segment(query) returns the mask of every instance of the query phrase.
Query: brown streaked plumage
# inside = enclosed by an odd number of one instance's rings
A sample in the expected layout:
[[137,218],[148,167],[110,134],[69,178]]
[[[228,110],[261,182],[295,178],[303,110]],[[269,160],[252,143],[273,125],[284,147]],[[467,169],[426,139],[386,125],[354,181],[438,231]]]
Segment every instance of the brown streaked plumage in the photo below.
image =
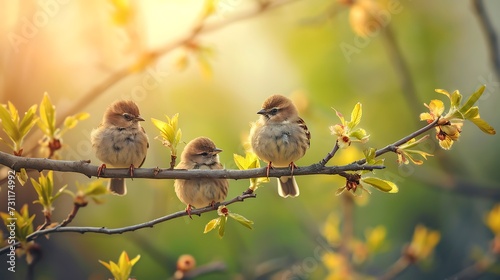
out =
[[[121,100],[113,103],[106,109],[101,123],[98,128],[92,130],[91,135],[91,142],[97,158],[104,163],[98,170],[99,175],[105,167],[126,168],[130,168],[131,175],[133,175],[133,169],[140,166],[144,163],[149,145],[147,136],[144,130],[140,125],[139,122],[144,120],[140,115],[137,105],[132,100]],[[108,184],[108,188],[112,193],[120,195],[125,195],[127,191],[124,178],[112,178]]]
[[[227,179],[211,179],[207,178],[197,179],[193,178],[188,180],[178,179],[174,181],[175,192],[180,201],[187,205],[186,211],[190,215],[191,207],[201,208],[224,201],[227,196],[228,188],[228,183]],[[218,155],[222,150],[218,148],[209,138],[203,137],[199,137],[189,142],[184,149],[181,155],[181,161],[176,167],[176,169],[223,169],[222,164],[220,164]]]
[[[294,162],[303,157],[310,145],[310,133],[305,123],[299,116],[296,108],[290,99],[281,95],[272,95],[264,101],[261,110],[256,113],[262,115],[252,126],[250,134],[250,142],[253,150],[257,156],[268,163],[268,171],[272,166],[281,167],[290,166],[293,174]],[[299,189],[293,176],[286,176],[278,178],[278,192],[281,197],[295,197],[299,195]]]

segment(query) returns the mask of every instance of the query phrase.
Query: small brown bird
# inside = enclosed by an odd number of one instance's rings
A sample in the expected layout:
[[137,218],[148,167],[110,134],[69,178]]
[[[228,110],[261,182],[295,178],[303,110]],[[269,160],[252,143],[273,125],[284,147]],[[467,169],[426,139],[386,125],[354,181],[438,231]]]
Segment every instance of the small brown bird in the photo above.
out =
[[[148,138],[144,130],[138,122],[144,120],[140,115],[138,107],[133,101],[127,100],[113,102],[106,110],[101,123],[98,128],[92,130],[91,135],[91,142],[97,158],[104,163],[98,169],[99,176],[107,166],[118,168],[130,168],[130,173],[133,177],[133,169],[140,166],[144,163],[149,145]],[[120,195],[125,195],[127,191],[124,178],[112,178],[108,184],[108,188],[112,193]]]
[[[191,211],[192,207],[198,208],[202,208],[210,205],[214,206],[216,203],[224,201],[227,196],[228,188],[228,183],[227,179],[213,179],[205,178],[197,179],[193,178],[188,180],[178,179],[174,181],[175,192],[180,201],[187,205],[186,211],[191,217]],[[181,161],[176,167],[176,169],[224,169],[220,163],[218,154],[222,151],[208,138],[204,137],[199,137],[189,142],[184,149],[181,155]]]
[[273,95],[266,99],[262,106],[261,110],[256,113],[262,115],[253,125],[250,132],[250,142],[253,150],[261,160],[268,162],[268,173],[271,166],[282,167],[288,166],[291,168],[292,176],[285,176],[278,178],[278,192],[281,197],[295,197],[299,195],[299,189],[293,175],[293,171],[296,166],[294,162],[303,157],[310,144],[310,133],[305,123],[299,116],[296,108],[291,100],[281,95]]

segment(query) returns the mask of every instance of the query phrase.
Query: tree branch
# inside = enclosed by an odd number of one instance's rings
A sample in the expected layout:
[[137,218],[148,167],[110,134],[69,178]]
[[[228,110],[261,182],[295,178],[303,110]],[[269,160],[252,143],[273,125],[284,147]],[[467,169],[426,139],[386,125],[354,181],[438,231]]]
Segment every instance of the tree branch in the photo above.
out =
[[336,153],[339,149],[338,140],[335,144],[334,148],[321,160],[319,164],[322,166],[325,166],[328,161],[332,158],[333,158]]
[[[235,179],[245,179],[262,177],[266,177],[267,167],[245,170],[231,170],[227,169],[217,170],[199,170],[161,169],[157,167],[155,168],[138,168],[134,170],[133,178],[168,179],[218,178]],[[18,171],[22,168],[36,170],[40,171],[45,170],[51,170],[61,172],[68,172],[79,173],[91,177],[97,177],[97,172],[98,166],[90,164],[89,160],[75,161],[55,160],[40,158],[30,158],[20,157],[0,152],[0,164],[12,169]],[[295,168],[293,172],[294,176],[321,174],[335,175],[347,171],[383,169],[385,166],[375,165],[368,165],[354,163],[342,166],[322,166],[318,164]],[[100,177],[107,178],[132,178],[128,168],[110,168],[104,170]],[[290,175],[290,168],[274,168],[269,171],[269,177],[278,177]]]
[[395,278],[401,274],[404,271],[411,265],[411,263],[406,257],[402,256],[382,275],[376,279],[381,280],[390,280]]
[[[37,237],[55,233],[66,232],[74,232],[83,234],[86,233],[96,233],[112,235],[115,234],[120,234],[145,228],[151,228],[155,225],[163,222],[188,215],[187,211],[179,211],[165,216],[146,222],[129,226],[119,228],[109,229],[105,227],[64,227],[60,225],[56,226],[57,227],[37,231],[27,236],[27,241],[31,241],[37,238]],[[203,208],[191,210],[191,216],[197,215],[199,216],[203,213],[209,212],[217,210],[218,205],[229,205],[237,202],[241,202],[249,198],[255,198],[257,195],[250,193],[246,193],[232,199],[214,206],[215,207],[210,206]],[[9,246],[0,249],[0,256],[10,250]],[[19,241],[14,244],[9,245],[11,246],[19,246]]]
[[[391,144],[390,144],[383,148],[376,151],[376,157],[377,157],[388,152],[395,152],[399,146],[407,142],[412,139],[417,137],[422,134],[437,126],[438,122],[439,122],[440,118],[437,118],[437,119],[427,125],[416,131],[410,134]],[[354,162],[360,165],[362,165],[366,163],[366,159],[361,159],[361,160]]]

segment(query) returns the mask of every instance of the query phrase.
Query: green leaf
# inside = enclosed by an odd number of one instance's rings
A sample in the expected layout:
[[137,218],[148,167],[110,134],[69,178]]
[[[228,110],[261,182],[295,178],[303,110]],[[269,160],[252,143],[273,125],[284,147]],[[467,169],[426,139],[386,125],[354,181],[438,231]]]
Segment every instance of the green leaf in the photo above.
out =
[[151,117],[151,120],[156,127],[160,130],[161,136],[165,145],[174,149],[181,140],[182,135],[178,126],[178,113],[170,118],[166,115],[167,123],[162,121]]
[[180,129],[178,129],[176,135],[175,139],[175,143],[180,143],[182,138],[182,133]]
[[67,193],[65,189],[69,186],[68,185],[64,185],[64,186],[60,188],[56,194],[52,197],[52,201],[53,201],[59,197],[62,193]]
[[21,138],[24,138],[38,121],[38,117],[36,115],[37,106],[36,104],[32,106],[31,106],[25,114],[19,125],[19,131]]
[[353,137],[359,140],[366,140],[369,136],[364,129],[360,128],[359,128],[349,133],[349,136]]
[[434,155],[418,150],[410,150],[407,149],[403,150],[405,155],[415,164],[418,165],[422,165],[423,163],[423,161],[415,158],[414,155],[419,155],[423,158],[427,160],[427,156],[432,156]]
[[383,192],[390,193],[396,193],[398,192],[398,188],[394,182],[383,180],[379,178],[373,177],[365,177],[367,178],[362,178],[361,181],[370,185]]
[[451,106],[457,109],[460,104],[462,99],[462,95],[460,94],[458,90],[455,90],[451,95],[450,99],[451,103]]
[[[459,110],[454,110],[453,112],[453,110],[447,114],[446,117],[449,119],[458,119],[462,120],[465,119],[464,114]],[[450,114],[451,112],[451,116]]]
[[428,135],[426,135],[417,140],[414,138],[413,138],[409,140],[405,143],[398,147],[401,149],[407,149],[412,148],[416,146],[422,142],[426,140],[431,136]]
[[369,148],[364,150],[364,154],[368,164],[374,161],[375,160],[376,150],[376,149],[371,147]]
[[474,118],[469,120],[472,122],[484,132],[491,135],[495,135],[496,133],[495,129],[488,124],[487,122],[480,118]]
[[247,219],[243,216],[235,213],[229,213],[229,216],[237,221],[237,222],[250,229],[253,229],[252,225],[254,224],[253,221]]
[[214,229],[219,225],[221,217],[213,219],[212,220],[208,222],[205,226],[204,233],[207,233],[213,230]]
[[366,163],[372,165],[383,165],[384,163],[384,159],[376,159],[376,149],[374,148],[369,148],[364,150],[364,154],[366,159]]
[[435,92],[440,93],[446,95],[451,101],[451,97],[450,95],[446,90],[442,89],[435,89]]
[[32,184],[36,191],[38,195],[38,200],[34,201],[34,203],[39,203],[44,207],[44,211],[48,211],[48,212],[52,211],[52,205],[55,199],[57,199],[61,194],[65,192],[66,185],[60,188],[57,193],[53,195],[54,184],[53,177],[53,172],[54,171],[50,170],[45,177],[41,172],[40,176],[37,181],[32,178],[31,179]]
[[177,113],[173,115],[172,118],[170,118],[167,116],[166,115],[169,124],[172,128],[173,131],[177,131],[178,129],[178,122],[179,114]]
[[138,255],[133,259],[131,261],[128,255],[125,251],[122,251],[122,252],[117,263],[113,262],[114,261],[109,261],[109,263],[99,260],[98,261],[110,271],[113,276],[113,279],[118,280],[125,280],[130,279],[129,277],[131,273],[132,269],[133,266],[137,263],[140,258],[140,255]]
[[245,170],[248,169],[248,166],[246,162],[245,157],[242,156],[237,154],[233,154],[234,161],[239,169],[241,170]]
[[33,221],[36,215],[29,216],[28,205],[24,204],[21,208],[19,212],[15,210],[9,213],[0,212],[0,216],[3,220],[6,226],[12,221],[8,220],[13,216],[16,220],[15,237],[20,241],[25,243],[27,236],[33,233]]
[[223,216],[219,218],[221,219],[220,220],[218,234],[220,238],[224,238],[223,237],[225,233],[225,227],[227,220],[227,216]]
[[9,112],[5,106],[6,105],[1,105],[0,108],[0,118],[2,122],[2,127],[5,132],[13,142],[16,142],[19,138],[19,133],[17,127],[17,123],[14,122],[15,116],[11,116],[11,112]]
[[84,187],[79,187],[79,188],[83,193],[86,196],[94,196],[103,195],[107,193],[107,189],[104,180],[99,179],[91,182],[87,185]]
[[460,112],[463,114],[466,112],[476,103],[483,93],[485,89],[485,87],[483,84],[477,91],[470,96],[464,105],[460,108]]
[[78,123],[79,121],[87,119],[90,115],[90,114],[83,112],[75,115],[66,117],[66,118],[64,122],[64,127],[65,125],[66,129],[71,129],[75,127]]
[[349,129],[351,129],[355,127],[360,123],[362,115],[362,104],[358,102],[351,113],[351,120],[348,124]]
[[173,134],[172,131],[171,127],[165,122],[162,121],[154,118],[151,118],[152,123],[154,124],[156,128],[160,130],[160,134],[161,133],[163,138],[168,138],[169,133],[170,134]]
[[335,195],[338,196],[342,194],[347,188],[345,186],[343,187],[342,187],[336,190]]
[[472,107],[471,107],[468,111],[464,113],[463,117],[465,118],[463,119],[470,119],[477,118],[479,115],[479,108],[476,106]]
[[39,125],[42,130],[44,130],[45,134],[51,137],[53,136],[56,128],[55,127],[56,122],[55,113],[55,106],[52,104],[47,92],[45,92],[42,101],[40,105],[40,120]]
[[19,183],[20,181],[21,186],[24,186],[26,182],[27,182],[29,178],[25,168],[21,168],[20,170],[21,171],[16,173]]

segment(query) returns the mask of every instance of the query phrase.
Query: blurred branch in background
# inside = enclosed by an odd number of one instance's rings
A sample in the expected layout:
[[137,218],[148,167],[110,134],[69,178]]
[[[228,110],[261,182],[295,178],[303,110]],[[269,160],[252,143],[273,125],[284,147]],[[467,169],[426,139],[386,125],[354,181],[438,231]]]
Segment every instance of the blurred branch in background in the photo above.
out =
[[[241,12],[223,21],[206,23],[207,15],[202,15],[190,30],[182,37],[174,40],[155,50],[146,51],[138,55],[134,62],[121,68],[116,70],[84,94],[83,97],[71,104],[59,117],[55,125],[59,127],[67,116],[74,114],[84,108],[102,94],[119,82],[129,76],[143,71],[146,67],[156,62],[160,58],[177,48],[183,46],[192,45],[199,35],[219,30],[234,23],[258,16],[266,12],[280,7],[287,4],[297,1],[298,0],[276,0],[272,1],[254,1],[257,3],[256,8]],[[25,150],[26,155],[30,154],[38,147],[34,146]]]
[[135,62],[116,71],[93,88],[83,95],[85,96],[71,105],[57,122],[60,124],[65,116],[73,114],[85,107],[101,94],[123,79],[130,75],[143,70],[145,67],[154,63],[161,57],[173,50],[181,46],[192,43],[200,35],[219,30],[234,23],[258,16],[265,12],[296,1],[298,0],[276,0],[272,1],[255,1],[259,4],[252,10],[241,12],[226,20],[220,22],[208,23],[205,22],[206,16],[199,21],[182,37],[167,44],[155,50],[148,51],[138,56]]
[[174,280],[182,280],[195,279],[200,276],[215,273],[222,272],[226,270],[227,268],[225,263],[218,261],[214,261],[216,262],[209,263],[195,268],[184,273],[177,273],[171,278],[169,279]]
[[394,72],[397,76],[400,82],[401,90],[401,94],[404,96],[407,103],[407,107],[411,112],[412,115],[418,115],[419,113],[416,104],[420,104],[423,103],[419,100],[419,96],[416,91],[412,76],[410,70],[401,50],[397,43],[393,30],[387,24],[382,30],[383,39],[382,41],[384,44],[386,52],[390,62],[393,66]]
[[500,79],[500,46],[497,33],[494,29],[493,25],[485,7],[483,0],[472,0],[472,4],[473,6],[479,22],[483,30],[487,44],[489,48],[490,59],[493,67],[497,75],[497,79]]
[[490,257],[486,257],[482,258],[473,264],[467,267],[458,273],[447,278],[445,279],[448,280],[454,280],[473,279],[477,279],[489,269],[494,265],[496,264],[498,260],[498,256],[494,257]]

